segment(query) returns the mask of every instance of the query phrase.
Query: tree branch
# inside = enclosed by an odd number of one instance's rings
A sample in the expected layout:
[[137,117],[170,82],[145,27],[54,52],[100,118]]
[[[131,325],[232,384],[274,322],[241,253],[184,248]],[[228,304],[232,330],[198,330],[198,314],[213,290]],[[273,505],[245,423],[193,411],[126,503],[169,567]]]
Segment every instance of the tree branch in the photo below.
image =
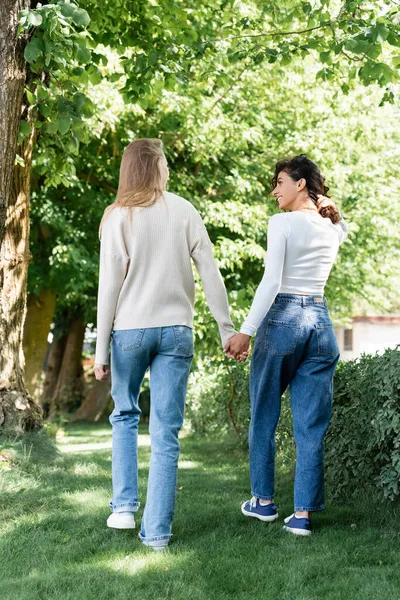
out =
[[242,35],[234,36],[230,36],[223,38],[216,38],[212,40],[208,40],[201,42],[203,44],[212,43],[220,41],[225,41],[235,39],[253,38],[266,37],[289,36],[294,35],[299,35],[320,29],[325,28],[330,25],[331,21],[328,21],[320,25],[307,29],[295,31],[274,31],[269,33],[251,34]]
[[117,188],[107,183],[100,180],[91,174],[81,172],[76,174],[77,178],[86,182],[88,182],[98,186],[104,189],[113,193],[117,193]]
[[206,116],[210,114],[218,103],[226,97],[226,96],[240,80],[243,75],[252,63],[252,61],[248,61],[240,72],[237,77],[234,81],[212,105],[206,113]]

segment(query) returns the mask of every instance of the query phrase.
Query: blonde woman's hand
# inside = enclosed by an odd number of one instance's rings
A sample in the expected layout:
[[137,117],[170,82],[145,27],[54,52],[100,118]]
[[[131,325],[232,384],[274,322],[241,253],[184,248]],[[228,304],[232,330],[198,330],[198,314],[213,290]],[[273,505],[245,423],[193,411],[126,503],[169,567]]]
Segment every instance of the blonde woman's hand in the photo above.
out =
[[96,380],[103,381],[108,379],[110,374],[110,369],[108,365],[103,365],[95,363],[94,367],[94,371]]

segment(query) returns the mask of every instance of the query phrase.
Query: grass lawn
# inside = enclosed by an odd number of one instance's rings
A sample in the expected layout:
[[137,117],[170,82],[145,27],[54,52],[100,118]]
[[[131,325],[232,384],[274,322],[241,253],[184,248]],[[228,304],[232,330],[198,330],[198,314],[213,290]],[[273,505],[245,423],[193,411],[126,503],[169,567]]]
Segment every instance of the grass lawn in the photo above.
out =
[[[107,424],[92,426],[68,426],[58,444],[58,456],[39,441],[27,445],[13,467],[0,469],[1,518],[0,527],[0,599],[5,600],[24,600],[69,599],[73,600],[166,599],[182,600],[257,599],[308,600],[321,599],[400,600],[400,507],[392,504],[381,505],[364,498],[347,506],[329,503],[326,511],[314,517],[315,534],[309,538],[298,538],[282,531],[282,519],[272,525],[243,517],[239,504],[249,496],[247,455],[231,441],[183,436],[173,541],[165,553],[156,553],[140,544],[136,531],[111,530],[106,527],[111,489],[111,431]],[[282,518],[292,513],[292,474],[279,469],[276,500]],[[146,429],[142,429],[139,439],[140,477],[140,496],[144,500],[149,456],[149,439]]]

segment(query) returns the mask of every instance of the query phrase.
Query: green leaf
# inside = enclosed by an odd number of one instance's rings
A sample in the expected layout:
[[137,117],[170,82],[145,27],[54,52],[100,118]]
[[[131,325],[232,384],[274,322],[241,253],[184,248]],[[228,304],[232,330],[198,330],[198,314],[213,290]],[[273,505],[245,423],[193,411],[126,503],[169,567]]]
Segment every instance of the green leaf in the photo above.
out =
[[63,16],[70,17],[72,17],[73,13],[77,10],[77,6],[75,4],[71,3],[64,3],[61,7],[60,9]]
[[158,59],[158,52],[155,50],[151,50],[149,53],[148,57],[148,61],[149,65],[153,65],[157,63]]
[[58,129],[58,125],[57,122],[49,122],[45,124],[46,133],[53,134],[57,133]]
[[382,51],[382,47],[380,43],[376,43],[371,46],[366,54],[369,58],[376,59],[379,57]]
[[400,35],[396,34],[398,33],[391,32],[388,36],[387,41],[390,45],[398,47],[400,47]]
[[27,62],[31,63],[35,62],[37,58],[41,55],[41,51],[36,44],[30,42],[25,48],[24,52],[24,56],[27,61]]
[[367,41],[364,39],[352,39],[345,43],[345,49],[352,52],[356,54],[365,54],[368,50],[371,44]]
[[37,95],[39,100],[42,101],[47,99],[48,97],[48,89],[42,86],[38,86],[37,91]]
[[30,134],[31,128],[28,122],[24,120],[21,120],[20,125],[19,132],[24,136],[26,136]]
[[386,85],[392,81],[394,77],[394,72],[389,65],[381,62],[377,63],[369,61],[359,70],[359,75],[364,84],[368,85],[373,82],[377,82],[380,86]]
[[91,52],[88,48],[81,46],[79,46],[76,52],[76,58],[80,63],[85,64],[89,63],[91,60]]
[[94,67],[90,69],[89,74],[89,78],[90,82],[94,85],[101,83],[102,79],[102,77],[98,69]]
[[87,100],[86,94],[79,92],[74,95],[74,100],[73,98],[75,109],[76,107],[77,112],[80,112],[82,108],[85,104]]
[[70,129],[71,121],[70,117],[66,115],[63,116],[62,115],[58,121],[58,129],[61,135],[65,135],[69,130]]
[[281,57],[280,64],[283,66],[288,65],[290,64],[292,60],[292,56],[290,54],[286,54]]
[[138,100],[138,104],[145,110],[148,108],[149,102],[149,98],[145,96],[143,96]]
[[400,66],[400,55],[398,55],[392,58],[392,63],[395,68],[396,68]]
[[36,27],[42,24],[42,17],[40,14],[36,13],[33,11],[29,11],[28,15],[27,16],[27,20],[29,24]]
[[372,37],[371,35],[373,41],[384,41],[388,38],[390,31],[383,23],[378,23],[374,24],[376,25],[371,29]]
[[[135,65],[135,70],[138,71],[143,71],[146,67],[147,66],[146,57],[144,54],[138,54],[137,56],[136,54]],[[171,72],[171,71],[168,66],[167,68],[166,66],[161,64],[160,68],[166,72]]]
[[30,90],[26,89],[26,94],[29,104],[34,105],[36,104],[36,98],[35,96]]
[[42,104],[40,104],[39,109],[40,114],[44,117],[47,118],[49,117],[51,113],[51,109],[50,106],[44,103]]
[[333,78],[335,74],[333,70],[326,67],[322,69],[316,74],[316,80],[328,81]]
[[331,62],[330,57],[331,56],[330,51],[324,51],[326,52],[321,52],[319,56],[320,58],[321,63],[325,64]]
[[90,19],[89,15],[86,10],[82,9],[79,8],[74,11],[72,15],[72,18],[75,24],[79,25],[83,27],[87,27],[90,23]]
[[114,73],[108,77],[108,81],[113,82],[119,81],[123,74],[124,73]]

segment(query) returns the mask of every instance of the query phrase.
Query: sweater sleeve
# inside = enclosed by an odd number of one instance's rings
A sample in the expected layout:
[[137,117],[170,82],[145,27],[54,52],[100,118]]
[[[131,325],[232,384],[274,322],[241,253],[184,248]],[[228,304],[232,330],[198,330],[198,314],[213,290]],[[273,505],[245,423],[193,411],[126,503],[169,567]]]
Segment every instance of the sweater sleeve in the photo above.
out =
[[347,239],[348,233],[348,227],[341,215],[341,220],[336,224],[334,225],[337,229],[339,236],[339,244],[341,244]]
[[284,215],[280,214],[271,217],[268,226],[268,238],[267,242],[268,246],[264,261],[265,269],[263,277],[257,289],[254,299],[247,317],[243,323],[240,332],[251,336],[255,334],[262,321],[269,310],[281,286],[282,277],[285,258],[287,237],[289,236],[288,227]]
[[202,281],[207,303],[214,318],[217,322],[223,347],[225,346],[227,342],[236,332],[230,317],[228,300],[225,286],[221,275],[213,255],[212,244],[209,238],[208,234],[199,214],[197,212],[197,226],[195,230],[191,246],[191,256]]
[[129,259],[124,241],[121,218],[116,215],[112,214],[105,221],[102,230],[100,253],[99,281],[97,311],[97,334],[95,363],[105,365],[109,364],[109,352],[110,340],[118,299],[127,271]]

